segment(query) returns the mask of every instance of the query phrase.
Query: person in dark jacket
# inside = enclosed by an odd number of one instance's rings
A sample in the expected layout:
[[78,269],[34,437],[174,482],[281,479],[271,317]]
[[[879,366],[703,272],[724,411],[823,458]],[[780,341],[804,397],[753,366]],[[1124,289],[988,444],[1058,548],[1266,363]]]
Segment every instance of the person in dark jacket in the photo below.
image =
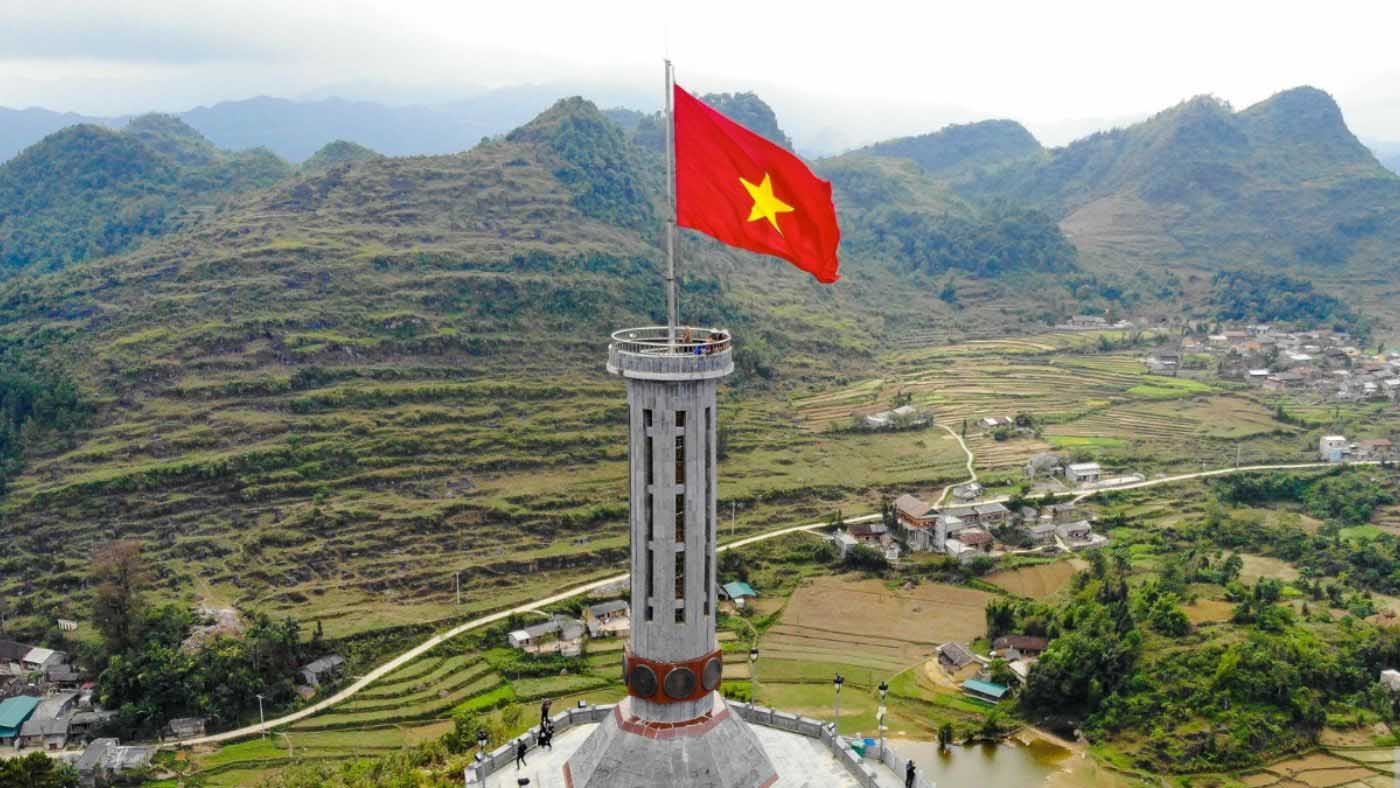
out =
[[906,765],[905,788],[914,788],[916,768],[913,761],[909,760]]
[[526,764],[525,756],[527,751],[527,745],[524,739],[522,738],[517,741],[516,750],[516,768],[518,769]]

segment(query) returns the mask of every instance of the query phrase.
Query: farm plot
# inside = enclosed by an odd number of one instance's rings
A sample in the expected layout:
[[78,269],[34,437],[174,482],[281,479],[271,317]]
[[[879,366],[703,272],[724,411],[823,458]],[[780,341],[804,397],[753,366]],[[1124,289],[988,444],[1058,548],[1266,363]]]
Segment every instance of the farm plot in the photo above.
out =
[[783,613],[782,621],[763,635],[760,649],[764,656],[759,675],[766,677],[787,670],[795,671],[801,679],[802,669],[796,666],[774,667],[775,661],[824,665],[852,665],[880,671],[893,671],[921,663],[939,644],[951,640],[970,640],[984,633],[984,606],[991,595],[981,591],[940,584],[924,584],[908,591],[892,591],[876,580],[861,580],[848,577],[822,577],[805,584],[794,593]]
[[1075,573],[1088,567],[1088,563],[1079,559],[1072,559],[1023,567],[996,573],[985,578],[989,582],[1017,595],[1034,599],[1042,599],[1053,595],[1068,585]]

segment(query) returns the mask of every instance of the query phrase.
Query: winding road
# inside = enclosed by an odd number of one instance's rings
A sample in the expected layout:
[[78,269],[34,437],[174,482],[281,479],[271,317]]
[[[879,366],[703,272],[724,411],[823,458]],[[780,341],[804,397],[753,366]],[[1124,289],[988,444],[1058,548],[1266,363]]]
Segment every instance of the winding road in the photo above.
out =
[[[472,619],[434,636],[374,669],[330,697],[292,713],[254,725],[162,746],[167,747],[220,744],[271,731],[315,715],[349,699],[375,682],[420,657],[436,646],[470,631],[499,622],[513,615],[536,612],[543,608],[626,580],[629,575],[624,573],[590,582],[542,599]],[[1056,493],[1054,497],[1070,497],[1076,502],[1104,493],[1143,488],[1235,473],[1272,470],[1297,470],[1331,467],[1337,463],[1318,462],[1314,463],[1272,464],[1231,467],[1183,474],[1093,490]],[[722,551],[754,544],[793,533],[808,532],[827,527],[830,523],[826,521],[782,528],[737,540],[717,547]],[[957,440],[967,456],[968,481],[977,481],[973,454],[962,437],[945,425],[939,425]],[[849,524],[880,519],[879,512],[844,520]],[[954,484],[945,487],[935,506],[940,507]],[[1378,465],[1379,461],[1362,461],[1347,464],[1362,465]],[[986,501],[1006,500],[1004,496]]]

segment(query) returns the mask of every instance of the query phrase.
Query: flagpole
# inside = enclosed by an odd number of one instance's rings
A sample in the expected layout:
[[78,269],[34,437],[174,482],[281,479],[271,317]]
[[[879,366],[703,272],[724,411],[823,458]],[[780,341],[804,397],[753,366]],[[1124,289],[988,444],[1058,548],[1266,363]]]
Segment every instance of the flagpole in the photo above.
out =
[[665,83],[667,182],[668,199],[666,228],[667,254],[666,284],[668,331],[668,344],[675,345],[678,322],[678,308],[675,275],[677,201],[676,192],[675,134],[673,104],[674,84],[673,67],[668,57],[665,61]]

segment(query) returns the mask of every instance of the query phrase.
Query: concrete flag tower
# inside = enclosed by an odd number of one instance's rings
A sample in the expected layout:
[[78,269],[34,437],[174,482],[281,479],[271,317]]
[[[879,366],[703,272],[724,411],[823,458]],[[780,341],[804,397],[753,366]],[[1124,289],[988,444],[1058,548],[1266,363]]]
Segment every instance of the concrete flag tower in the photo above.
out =
[[710,329],[655,327],[619,331],[612,336],[607,369],[627,381],[630,446],[631,632],[623,667],[628,695],[577,750],[564,767],[565,783],[573,788],[639,788],[663,785],[698,788],[758,788],[774,784],[779,777],[751,728],[727,707],[718,691],[724,669],[716,634],[717,596],[717,389],[719,380],[733,371],[729,333]]

